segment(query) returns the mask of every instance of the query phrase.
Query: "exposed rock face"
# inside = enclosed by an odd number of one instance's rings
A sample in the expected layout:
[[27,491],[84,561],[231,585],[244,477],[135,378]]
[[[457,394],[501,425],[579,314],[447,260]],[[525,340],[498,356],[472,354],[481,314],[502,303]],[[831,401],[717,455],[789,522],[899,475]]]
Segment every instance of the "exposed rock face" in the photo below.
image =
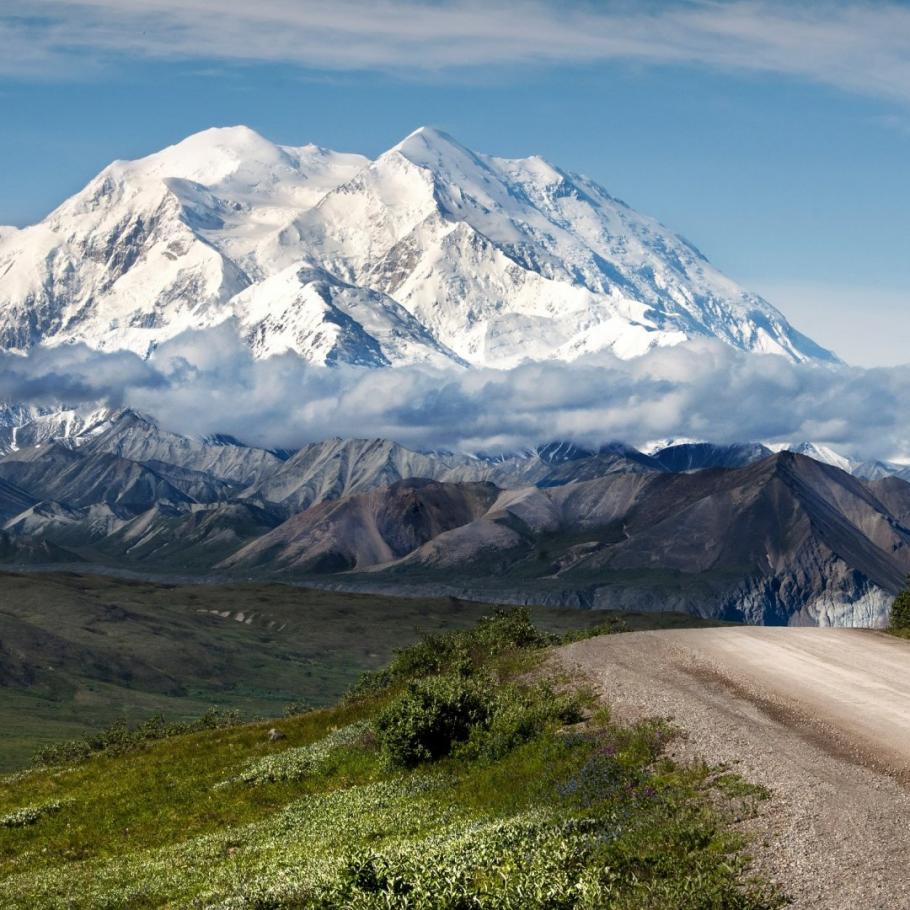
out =
[[[396,507],[402,489],[393,487],[303,512],[222,564],[233,568],[263,564],[319,573],[371,569],[351,580],[398,586],[416,581],[439,590],[451,585],[475,595],[485,589],[490,598],[514,596],[591,607],[681,609],[753,623],[843,625],[872,625],[881,622],[910,565],[910,531],[865,484],[837,469],[791,453],[781,453],[741,469],[690,474],[616,473],[569,485],[498,492],[480,516],[468,521],[464,512],[421,544],[407,538],[408,553],[397,558],[396,547],[363,544],[379,539],[372,516]],[[448,497],[465,485],[433,485],[437,505],[452,506]],[[352,532],[350,514],[358,515]]]
[[690,443],[670,446],[653,453],[652,458],[666,470],[676,473],[699,471],[711,468],[739,468],[766,458],[772,454],[771,450],[760,444],[738,444],[723,446],[713,445],[709,443]]
[[615,472],[654,472],[664,470],[659,464],[636,450],[623,446],[608,446],[596,452],[560,444],[550,444],[537,449],[497,457],[469,456],[464,454],[415,452],[387,439],[343,439],[336,438],[304,446],[284,463],[245,490],[242,496],[269,502],[293,513],[318,503],[360,493],[410,478],[426,478],[450,483],[487,481],[506,488],[530,485],[556,485]]

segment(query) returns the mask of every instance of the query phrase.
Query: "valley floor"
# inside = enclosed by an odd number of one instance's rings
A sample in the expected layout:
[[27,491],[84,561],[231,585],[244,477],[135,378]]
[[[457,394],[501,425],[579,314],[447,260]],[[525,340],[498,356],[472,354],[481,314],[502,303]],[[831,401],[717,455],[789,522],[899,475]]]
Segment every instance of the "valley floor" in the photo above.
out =
[[767,787],[773,794],[757,818],[744,822],[758,837],[754,850],[758,870],[779,884],[801,910],[843,910],[848,907],[883,910],[910,906],[910,883],[904,869],[910,845],[910,672],[910,642],[860,630],[729,627],[713,629],[642,632],[589,639],[559,650],[559,660],[593,680],[618,719],[633,720],[642,714],[667,716],[685,732],[674,747],[677,758],[727,763],[744,778]]
[[[289,703],[316,707],[333,703],[366,671],[377,669],[391,658],[395,649],[413,643],[422,632],[440,633],[469,626],[490,612],[490,606],[447,598],[385,596],[317,590],[269,583],[194,584],[60,572],[0,574],[0,772],[24,767],[39,748],[106,727],[115,720],[137,723],[159,712],[172,720],[197,718],[210,709],[237,710],[245,717],[280,715]],[[678,614],[646,614],[531,607],[532,616],[541,629],[559,633],[621,622],[623,628],[645,629],[708,625],[695,617]]]

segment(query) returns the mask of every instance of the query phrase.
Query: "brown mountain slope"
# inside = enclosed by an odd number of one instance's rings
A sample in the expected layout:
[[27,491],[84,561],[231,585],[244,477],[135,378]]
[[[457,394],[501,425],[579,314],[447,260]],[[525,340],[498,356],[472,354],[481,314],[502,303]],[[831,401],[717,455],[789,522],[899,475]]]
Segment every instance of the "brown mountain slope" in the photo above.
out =
[[[224,562],[232,568],[271,565],[303,574],[357,570],[346,579],[374,584],[420,584],[494,595],[603,607],[665,607],[759,623],[868,624],[880,620],[910,567],[910,530],[872,487],[837,469],[788,452],[739,469],[683,474],[616,474],[562,487],[498,492],[489,487],[471,503],[481,511],[472,520],[466,511],[448,512],[473,485],[433,484],[433,523],[421,522],[419,533],[400,536],[389,546],[389,527],[376,520],[386,514],[397,527],[403,496],[415,497],[418,487],[399,485],[305,512]],[[900,503],[893,490],[889,502]]]
[[494,485],[485,483],[445,484],[423,480],[408,480],[380,489],[330,502],[323,502],[295,516],[241,549],[217,567],[229,569],[267,565],[270,569],[318,572],[327,572],[366,567],[390,561],[411,552],[424,543],[455,527],[474,521],[486,513],[499,491]]

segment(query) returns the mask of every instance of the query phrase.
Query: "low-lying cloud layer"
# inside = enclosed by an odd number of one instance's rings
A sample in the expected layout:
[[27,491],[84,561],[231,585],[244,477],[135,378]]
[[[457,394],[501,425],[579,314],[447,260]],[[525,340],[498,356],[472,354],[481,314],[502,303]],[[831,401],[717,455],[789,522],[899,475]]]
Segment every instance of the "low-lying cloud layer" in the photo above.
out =
[[906,459],[910,454],[910,365],[886,369],[797,365],[779,357],[746,354],[709,339],[659,350],[628,362],[603,354],[569,363],[532,363],[509,370],[433,370],[421,367],[379,369],[314,367],[293,353],[256,361],[228,323],[216,329],[185,334],[164,345],[147,361],[127,352],[103,353],[79,345],[34,350],[28,357],[0,353],[0,401],[51,406],[56,404],[130,406],[155,416],[166,428],[185,434],[229,433],[251,444],[285,448],[333,436],[390,438],[411,446],[490,451],[560,439],[590,444],[619,440],[638,445],[654,439],[684,437],[719,441],[822,441],[861,458]]
[[64,74],[107,57],[142,56],[170,59],[212,59],[285,62],[310,68],[421,71],[507,64],[578,64],[622,59],[647,64],[696,64],[731,70],[777,73],[884,97],[910,100],[910,10],[903,3],[860,0],[825,0],[807,5],[781,0],[681,0],[649,3],[536,0],[441,0],[432,3],[413,0],[335,0],[331,4],[298,0],[68,0],[5,0],[0,18],[4,52],[0,70],[19,75]]

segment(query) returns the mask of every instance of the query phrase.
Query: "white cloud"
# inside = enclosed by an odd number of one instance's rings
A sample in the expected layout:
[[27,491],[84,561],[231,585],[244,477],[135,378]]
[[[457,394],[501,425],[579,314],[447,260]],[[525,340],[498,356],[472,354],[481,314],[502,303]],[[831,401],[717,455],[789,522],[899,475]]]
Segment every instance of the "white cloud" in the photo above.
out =
[[414,446],[490,450],[564,439],[590,444],[619,440],[639,445],[656,438],[687,437],[722,441],[822,441],[860,458],[910,458],[910,366],[882,369],[797,365],[778,357],[745,354],[713,340],[657,350],[628,362],[604,354],[567,364],[554,362],[529,364],[508,371],[467,370],[315,368],[293,354],[256,361],[228,327],[186,334],[162,346],[148,363],[126,353],[102,354],[79,345],[35,351],[27,357],[0,353],[0,400],[47,404],[54,399],[71,404],[101,401],[132,406],[156,416],[164,426],[183,433],[229,433],[254,444],[291,447],[332,436],[389,438]]
[[430,3],[407,0],[335,0],[331,3],[300,0],[83,0],[6,0],[0,13],[0,36],[4,49],[0,72],[36,74],[107,56],[143,55],[162,58],[201,58],[289,62],[312,68],[422,71],[492,65],[586,63],[625,59],[648,64],[696,64],[731,70],[777,73],[884,97],[910,100],[910,8],[898,2],[823,2],[799,5],[779,0],[740,0],[736,3],[699,0],[647,4],[530,2],[526,0],[444,0]]

